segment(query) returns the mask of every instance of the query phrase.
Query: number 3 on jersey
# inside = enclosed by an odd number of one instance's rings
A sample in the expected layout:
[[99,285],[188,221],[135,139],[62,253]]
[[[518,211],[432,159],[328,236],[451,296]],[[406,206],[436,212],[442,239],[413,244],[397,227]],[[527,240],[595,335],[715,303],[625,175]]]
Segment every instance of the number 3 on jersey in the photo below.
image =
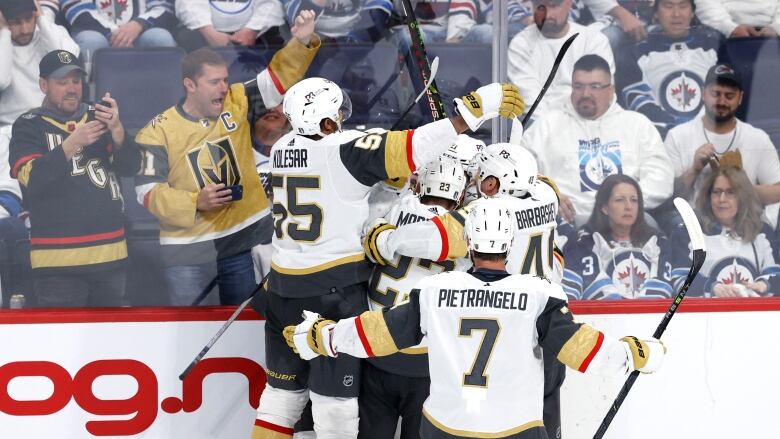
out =
[[[318,176],[280,176],[274,175],[271,182],[275,192],[273,208],[272,212],[274,217],[274,227],[276,238],[283,239],[287,235],[291,239],[296,241],[313,242],[318,240],[321,235],[324,214],[321,207],[315,203],[300,203],[298,199],[299,191],[306,190],[320,190],[320,180]],[[286,198],[286,205],[280,200]],[[283,193],[286,197],[280,197]],[[282,192],[281,195],[276,189]]]

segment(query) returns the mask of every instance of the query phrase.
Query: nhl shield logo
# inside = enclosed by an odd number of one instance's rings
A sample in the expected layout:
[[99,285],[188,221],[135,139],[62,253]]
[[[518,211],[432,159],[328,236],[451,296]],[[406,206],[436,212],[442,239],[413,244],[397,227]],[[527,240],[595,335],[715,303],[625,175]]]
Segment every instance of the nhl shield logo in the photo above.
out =
[[353,375],[345,375],[343,379],[343,385],[346,387],[350,387],[352,386],[354,382],[354,378]]
[[69,53],[65,51],[60,51],[57,56],[61,62],[65,64],[69,64],[73,62],[73,58],[70,53]]
[[703,82],[700,76],[690,71],[679,71],[668,76],[663,82],[660,90],[663,107],[675,115],[684,116],[692,116],[700,110],[702,103],[702,94]]

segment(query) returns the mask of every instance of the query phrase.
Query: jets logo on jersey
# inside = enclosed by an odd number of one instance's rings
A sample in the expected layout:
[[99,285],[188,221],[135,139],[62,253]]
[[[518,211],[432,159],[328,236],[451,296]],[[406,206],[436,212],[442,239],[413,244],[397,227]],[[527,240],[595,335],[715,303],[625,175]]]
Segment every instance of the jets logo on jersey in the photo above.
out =
[[227,186],[231,186],[239,184],[241,179],[237,161],[233,146],[229,136],[215,141],[207,141],[202,145],[191,150],[187,154],[187,158],[192,172],[198,185],[201,189],[210,184],[217,184],[222,183]]
[[615,257],[614,267],[608,267],[608,273],[611,269],[611,275],[614,285],[618,286],[621,294],[625,297],[634,297],[638,296],[642,286],[647,279],[651,277],[650,269],[641,252],[627,251],[629,252],[622,252]]
[[610,175],[622,173],[622,163],[620,145],[619,141],[603,142],[598,137],[590,140],[579,139],[579,163],[581,192],[597,191],[604,179]]
[[[716,263],[711,271],[712,275],[709,276],[710,282],[726,284],[726,285],[739,284],[746,284],[754,281],[754,273],[757,273],[752,262],[740,257],[733,257],[724,259]],[[707,290],[711,290],[711,285]]]
[[687,70],[675,72],[663,80],[661,87],[661,94],[662,104],[665,109],[682,116],[691,116],[700,110],[702,102],[702,89],[703,82],[700,76],[693,72]]

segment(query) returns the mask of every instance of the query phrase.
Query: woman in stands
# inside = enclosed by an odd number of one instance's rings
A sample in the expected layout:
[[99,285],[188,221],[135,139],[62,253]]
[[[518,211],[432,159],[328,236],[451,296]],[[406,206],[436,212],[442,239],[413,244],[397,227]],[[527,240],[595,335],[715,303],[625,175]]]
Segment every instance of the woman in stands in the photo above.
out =
[[618,174],[606,177],[596,195],[594,210],[575,243],[568,244],[565,250],[567,265],[564,275],[564,289],[571,299],[669,298],[672,294],[670,281],[671,265],[668,260],[669,251],[666,238],[658,231],[647,224],[645,218],[642,192],[637,182],[629,176]]
[[[773,234],[770,227],[761,220],[763,209],[755,190],[742,168],[739,153],[730,153],[721,157],[720,164],[705,181],[695,200],[706,243],[707,257],[699,274],[690,289],[690,295],[703,295],[707,297],[757,297],[771,295],[780,291],[780,268],[777,264],[773,250]],[[690,265],[688,242],[685,230],[673,232],[674,285],[680,285],[684,280]]]

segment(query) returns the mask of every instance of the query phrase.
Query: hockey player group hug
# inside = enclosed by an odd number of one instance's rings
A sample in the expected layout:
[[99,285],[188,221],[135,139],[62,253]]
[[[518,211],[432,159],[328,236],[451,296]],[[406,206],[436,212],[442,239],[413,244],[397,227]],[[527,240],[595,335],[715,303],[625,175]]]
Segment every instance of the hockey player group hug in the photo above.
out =
[[262,394],[252,434],[253,439],[292,437],[295,431],[312,427],[298,423],[310,400],[312,425],[317,438],[394,438],[400,420],[401,438],[439,438],[482,437],[531,438],[560,437],[559,389],[566,366],[584,372],[618,375],[637,370],[650,374],[659,368],[666,349],[657,339],[614,338],[573,319],[562,284],[564,257],[555,245],[559,196],[555,183],[539,174],[534,156],[520,146],[507,143],[488,145],[462,134],[496,117],[512,120],[523,114],[526,104],[515,85],[492,83],[453,101],[458,115],[406,131],[350,130],[342,128],[352,111],[349,96],[336,84],[323,78],[307,78],[288,88],[282,108],[293,129],[271,148],[274,230],[271,270],[252,306],[266,317],[265,335],[267,383]]

